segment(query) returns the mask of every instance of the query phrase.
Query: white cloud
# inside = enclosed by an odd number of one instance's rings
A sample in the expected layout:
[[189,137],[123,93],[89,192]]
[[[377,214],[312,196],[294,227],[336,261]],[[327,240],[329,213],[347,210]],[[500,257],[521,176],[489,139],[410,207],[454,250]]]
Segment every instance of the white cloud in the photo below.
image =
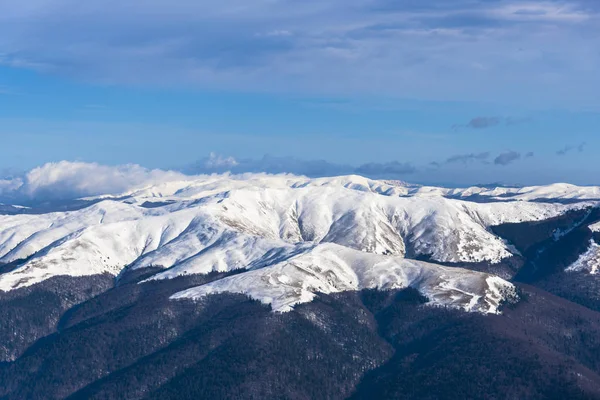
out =
[[506,4],[491,10],[490,14],[494,16],[511,20],[524,21],[550,21],[581,22],[589,19],[591,15],[582,10],[577,9],[573,4],[558,3],[550,1],[544,2],[530,2],[518,3],[520,2]]
[[186,179],[186,176],[178,172],[158,170],[150,170],[137,165],[107,166],[94,163],[60,161],[55,163],[49,163],[36,168],[21,176],[10,179],[0,180],[0,202],[20,202],[74,199],[89,196],[105,194],[119,194],[140,187],[165,181]]
[[596,0],[540,1],[429,0],[425,1],[358,0],[350,2],[339,0],[307,1],[236,0],[176,1],[165,0],[114,2],[95,0],[26,1],[0,0],[0,64],[37,69],[99,82],[196,86],[200,88],[340,94],[379,94],[400,96],[405,98],[504,101],[529,105],[535,102],[556,105],[597,103],[598,70],[600,66],[600,46],[598,42],[600,8]]
[[19,190],[23,183],[20,178],[13,178],[11,179],[0,179],[0,204],[2,199],[5,195],[7,197],[12,194]]
[[232,157],[226,157],[211,153],[208,157],[185,169],[186,173],[156,169],[152,170],[134,164],[115,166],[110,166],[93,163],[63,161],[45,164],[30,171],[7,179],[0,179],[0,203],[17,204],[32,204],[53,201],[71,200],[100,195],[119,195],[135,189],[164,182],[184,180],[203,174],[226,173],[242,174],[249,173],[263,173],[276,174],[289,173],[314,177],[353,174],[362,174],[369,177],[403,178],[414,173],[416,169],[409,164],[396,162],[366,164],[358,167],[331,163],[323,160],[302,160],[291,157],[281,157],[265,156],[259,159],[243,159],[238,161]]
[[236,166],[239,164],[234,157],[228,156],[230,157],[225,157],[217,154],[213,152],[211,152],[208,158],[205,160],[204,165],[207,169],[214,169],[231,168]]

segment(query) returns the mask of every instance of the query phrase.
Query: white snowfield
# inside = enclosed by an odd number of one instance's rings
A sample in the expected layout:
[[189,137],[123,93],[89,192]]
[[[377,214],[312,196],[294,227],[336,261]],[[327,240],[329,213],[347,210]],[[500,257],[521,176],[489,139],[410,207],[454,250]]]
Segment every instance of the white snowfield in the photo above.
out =
[[[477,203],[442,197],[447,189],[427,190],[399,182],[371,180],[357,176],[312,179],[287,175],[250,174],[241,176],[215,175],[163,182],[116,196],[100,196],[95,204],[77,211],[29,215],[0,215],[0,263],[22,262],[15,269],[0,275],[0,290],[6,291],[29,286],[59,275],[84,276],[107,273],[117,276],[125,269],[159,267],[164,270],[149,279],[167,279],[182,275],[245,269],[243,273],[177,294],[173,298],[195,298],[224,291],[242,293],[270,304],[276,311],[288,311],[296,304],[311,300],[317,292],[329,293],[367,288],[389,288],[414,287],[430,298],[432,303],[474,311],[494,313],[504,295],[514,289],[510,283],[488,274],[406,259],[426,255],[434,262],[463,263],[486,262],[496,263],[512,255],[509,247],[488,228],[494,225],[510,222],[535,221],[555,216],[585,204],[569,205],[515,201]],[[550,189],[537,189],[537,193],[552,194]]]
[[[600,271],[600,246],[593,238],[590,242],[588,249],[585,253],[581,254],[577,261],[568,267],[567,267],[565,271],[570,272],[586,272],[596,276]],[[590,225],[589,228],[594,233],[600,232],[600,222],[595,224]]]
[[363,252],[331,243],[326,243],[277,263],[223,279],[175,294],[171,299],[198,299],[210,294],[228,292],[245,294],[272,306],[273,310],[284,312],[292,310],[295,304],[313,301],[316,292],[333,293],[369,288],[388,289],[415,287],[434,304],[445,305],[471,311],[495,313],[504,297],[515,292],[511,284],[497,277],[464,269],[447,267],[411,260],[398,256],[385,256]]
[[[594,276],[600,273],[600,245],[598,244],[592,238],[589,245],[588,250],[579,257],[578,260],[568,267],[566,269],[567,272],[587,272]],[[600,232],[600,222],[595,224],[590,225],[589,228],[592,232]]]
[[597,275],[600,271],[600,245],[593,240],[591,240],[588,250],[580,256],[576,262],[569,266],[566,270],[568,272],[587,272],[593,275]]
[[417,189],[415,194],[423,195],[428,194],[432,194],[464,198],[472,196],[478,196],[492,200],[511,201],[517,200],[524,201],[547,200],[563,201],[576,200],[600,200],[600,187],[596,186],[589,186],[583,187],[565,183],[557,183],[552,185],[542,186],[534,186],[518,188],[496,187],[497,188],[474,187],[463,189],[454,189],[423,187]]

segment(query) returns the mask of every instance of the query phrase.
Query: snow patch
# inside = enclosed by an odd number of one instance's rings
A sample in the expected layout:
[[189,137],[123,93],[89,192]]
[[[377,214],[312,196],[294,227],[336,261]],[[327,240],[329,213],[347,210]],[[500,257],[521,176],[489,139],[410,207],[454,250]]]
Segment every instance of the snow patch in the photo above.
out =
[[491,275],[458,268],[445,267],[395,256],[385,256],[362,252],[333,244],[323,244],[279,263],[252,270],[174,294],[171,298],[175,300],[186,299],[198,300],[208,295],[227,292],[244,294],[271,306],[274,311],[285,312],[292,311],[295,305],[312,301],[320,293],[326,294],[365,289],[376,289],[386,290],[413,287],[429,298],[431,304],[447,306],[473,312],[498,313],[500,304],[504,298],[503,291],[514,290],[512,284]]
[[587,272],[593,275],[599,274],[600,270],[600,245],[593,240],[590,241],[590,246],[587,251],[580,256],[576,262],[569,266],[566,270],[568,272]]

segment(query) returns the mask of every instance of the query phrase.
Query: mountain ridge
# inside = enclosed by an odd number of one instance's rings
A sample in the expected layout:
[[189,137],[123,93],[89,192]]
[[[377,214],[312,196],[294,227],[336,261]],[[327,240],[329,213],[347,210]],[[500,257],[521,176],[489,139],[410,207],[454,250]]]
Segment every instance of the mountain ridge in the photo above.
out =
[[576,187],[569,187],[573,201],[566,202],[560,190],[553,201],[537,201],[537,193],[547,197],[551,189],[536,189],[532,200],[503,197],[489,201],[473,198],[472,192],[446,192],[353,176],[315,179],[257,174],[240,177],[225,175],[165,181],[121,194],[84,199],[71,209],[0,213],[0,321],[0,383],[1,399],[175,398],[188,397],[232,398],[368,398],[374,393],[385,398],[498,399],[501,393],[518,398],[600,398],[600,284],[597,264],[600,239],[600,207]]
[[[17,264],[13,269],[0,275],[0,289],[5,291],[38,283],[55,275],[86,276],[105,273],[117,276],[127,269],[162,267],[165,271],[156,275],[155,280],[197,273],[224,272],[245,268],[261,282],[266,267],[283,262],[287,256],[313,252],[326,242],[384,257],[426,256],[430,263],[467,263],[487,262],[493,265],[517,255],[504,240],[493,233],[491,227],[499,224],[547,219],[590,206],[590,201],[569,205],[513,201],[478,203],[418,192],[412,196],[396,191],[399,187],[357,176],[311,179],[289,176],[246,175],[243,180],[228,175],[164,182],[113,197],[100,196],[92,205],[78,210],[54,213],[0,216],[0,262]],[[349,281],[338,276],[355,270],[351,267],[340,270],[325,269],[316,290],[333,290],[326,275],[334,276],[337,283]],[[284,282],[293,278],[285,275],[282,281],[273,281],[264,291],[277,290],[291,293],[298,291]],[[438,282],[437,287],[457,292],[450,273],[438,266],[440,276],[447,276],[447,282]],[[352,290],[389,285],[373,283],[358,287],[351,281],[341,287]],[[493,291],[489,285],[482,285],[475,297],[486,299]],[[449,299],[447,303],[467,310],[471,301],[465,298],[463,305]],[[472,279],[488,279],[481,272],[471,271]],[[430,266],[419,262],[405,265],[430,270]],[[402,285],[418,285],[417,281],[398,278]],[[312,297],[309,291],[295,297],[303,301]],[[253,292],[257,298],[271,298],[263,294],[238,288],[245,293]],[[147,207],[149,201],[161,203],[155,207]],[[334,256],[333,247],[324,247],[332,253],[324,259]],[[373,259],[369,268],[380,262]],[[423,288],[424,292],[431,293],[432,288]],[[251,270],[263,269],[260,274]],[[449,296],[432,296],[437,299]]]

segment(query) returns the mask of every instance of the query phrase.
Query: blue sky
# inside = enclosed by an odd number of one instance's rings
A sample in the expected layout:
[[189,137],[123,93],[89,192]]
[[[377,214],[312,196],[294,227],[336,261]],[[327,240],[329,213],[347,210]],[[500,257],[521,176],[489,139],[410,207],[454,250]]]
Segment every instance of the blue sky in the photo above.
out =
[[581,184],[600,184],[597,153],[600,148],[600,40],[600,2],[593,0],[549,1],[481,0],[380,1],[360,0],[264,0],[148,1],[0,0],[0,170],[6,175],[54,161],[65,160],[93,162],[111,165],[134,163],[153,168],[179,168],[192,172],[263,170],[317,174],[354,173],[428,183],[463,184],[495,182],[530,184],[566,181]]

